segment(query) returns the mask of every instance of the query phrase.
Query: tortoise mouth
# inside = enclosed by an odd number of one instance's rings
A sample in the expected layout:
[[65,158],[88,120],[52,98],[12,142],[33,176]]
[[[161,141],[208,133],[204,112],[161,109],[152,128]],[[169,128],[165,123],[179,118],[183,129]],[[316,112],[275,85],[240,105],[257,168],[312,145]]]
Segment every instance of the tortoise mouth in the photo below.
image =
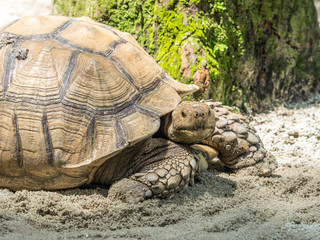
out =
[[174,128],[178,131],[193,131],[208,130],[213,129],[213,131],[215,126],[201,125],[199,126],[174,126]]
[[174,129],[174,131],[172,131],[169,137],[172,140],[176,142],[184,143],[188,144],[200,142],[205,139],[209,137],[213,134],[214,129],[210,127],[191,127],[193,128],[188,128]]

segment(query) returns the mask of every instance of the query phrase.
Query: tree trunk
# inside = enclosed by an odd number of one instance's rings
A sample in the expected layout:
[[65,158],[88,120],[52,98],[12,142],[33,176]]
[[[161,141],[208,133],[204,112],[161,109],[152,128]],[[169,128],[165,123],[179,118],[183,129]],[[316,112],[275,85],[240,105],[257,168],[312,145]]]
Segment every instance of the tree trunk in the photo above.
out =
[[237,74],[241,89],[247,89],[246,98],[253,110],[268,109],[276,103],[280,103],[306,99],[319,90],[319,66],[320,62],[319,41],[319,29],[317,19],[317,14],[312,0],[276,0],[254,1],[236,0],[232,6],[232,15],[242,31],[244,39],[245,53],[242,58],[240,64]]
[[247,110],[260,111],[269,109],[277,104],[306,98],[319,90],[319,65],[320,61],[319,42],[319,29],[313,0],[237,0],[231,1],[215,0],[156,0],[112,0],[108,1],[100,0],[54,0],[55,13],[72,16],[81,16],[85,15],[124,31],[131,33],[138,41],[158,62],[175,79],[188,83],[194,82],[201,87],[201,91],[192,97],[197,98],[212,98],[227,104],[234,104]]

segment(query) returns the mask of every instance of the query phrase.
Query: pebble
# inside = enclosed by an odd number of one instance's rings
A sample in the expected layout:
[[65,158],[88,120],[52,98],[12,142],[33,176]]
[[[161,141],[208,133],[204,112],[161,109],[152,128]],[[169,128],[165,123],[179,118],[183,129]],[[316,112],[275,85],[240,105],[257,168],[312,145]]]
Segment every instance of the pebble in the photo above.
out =
[[288,133],[289,136],[293,136],[294,138],[298,138],[299,136],[299,132],[297,131],[293,131]]
[[259,154],[255,154],[254,157],[255,160],[258,161],[264,158],[264,154],[260,153]]

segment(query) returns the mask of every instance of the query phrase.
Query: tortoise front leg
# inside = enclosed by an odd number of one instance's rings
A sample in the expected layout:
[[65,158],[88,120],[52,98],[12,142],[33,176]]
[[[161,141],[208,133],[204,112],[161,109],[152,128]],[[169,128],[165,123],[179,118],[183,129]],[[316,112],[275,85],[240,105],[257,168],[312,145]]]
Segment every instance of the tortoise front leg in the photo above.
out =
[[145,163],[143,167],[131,175],[113,184],[110,189],[107,197],[112,200],[118,199],[127,202],[138,202],[150,198],[166,198],[172,196],[190,185],[194,185],[194,177],[199,167],[199,161],[202,156],[200,152],[187,146],[177,144],[165,139],[150,139],[139,151],[144,151],[143,157],[139,153],[137,157],[141,158],[136,160],[140,164]]

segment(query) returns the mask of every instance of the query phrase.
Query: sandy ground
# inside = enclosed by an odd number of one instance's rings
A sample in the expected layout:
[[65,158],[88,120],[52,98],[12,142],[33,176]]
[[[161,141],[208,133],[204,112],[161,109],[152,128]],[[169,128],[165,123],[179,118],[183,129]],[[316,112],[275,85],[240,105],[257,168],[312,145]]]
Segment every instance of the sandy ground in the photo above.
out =
[[168,200],[155,199],[134,205],[107,201],[107,189],[98,188],[69,190],[53,192],[42,191],[38,192],[22,191],[14,192],[4,189],[0,189],[0,239],[17,239],[21,238],[38,239],[113,239],[263,239],[293,239],[320,240],[320,103],[318,95],[317,103],[308,103],[296,105],[291,105],[287,108],[280,108],[267,114],[262,114],[252,117],[251,123],[255,127],[265,143],[265,147],[274,154],[279,163],[279,167],[271,177],[266,178],[231,175],[210,170],[198,176],[196,180],[196,185]]
[[[97,188],[77,189],[53,192],[41,191],[37,192],[23,191],[13,192],[0,188],[0,239],[218,239],[246,239],[250,240],[263,239],[291,239],[320,240],[320,95],[302,104],[297,104],[279,108],[267,114],[262,114],[251,117],[251,124],[256,128],[266,147],[277,159],[280,165],[273,176],[266,178],[237,176],[210,170],[197,176],[196,185],[168,200],[156,199],[133,205],[107,201],[107,189]],[[7,1],[0,0],[1,12],[0,22],[5,23],[23,15],[34,14],[45,14],[49,12],[50,1],[11,0]]]

